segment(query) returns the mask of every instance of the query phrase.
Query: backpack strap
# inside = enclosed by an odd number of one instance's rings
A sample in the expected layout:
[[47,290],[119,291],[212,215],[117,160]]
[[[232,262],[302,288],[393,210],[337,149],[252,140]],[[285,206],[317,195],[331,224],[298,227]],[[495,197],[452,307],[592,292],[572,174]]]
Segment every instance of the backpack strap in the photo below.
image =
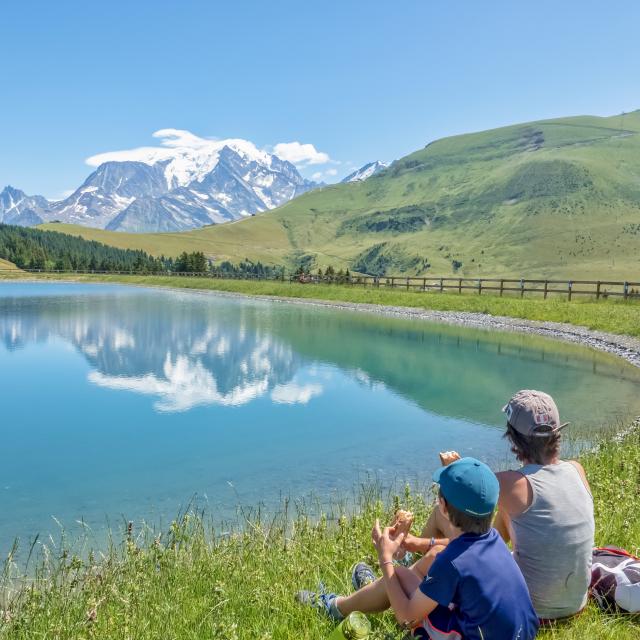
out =
[[626,557],[640,562],[640,558],[630,553],[624,549],[618,547],[610,546],[605,547],[597,547],[593,549],[593,553],[601,552],[619,556]]

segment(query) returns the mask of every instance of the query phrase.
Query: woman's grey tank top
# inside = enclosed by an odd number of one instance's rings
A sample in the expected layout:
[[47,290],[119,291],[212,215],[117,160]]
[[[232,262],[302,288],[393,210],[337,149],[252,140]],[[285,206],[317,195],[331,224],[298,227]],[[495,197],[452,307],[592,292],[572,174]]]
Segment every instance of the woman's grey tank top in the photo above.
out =
[[524,576],[537,614],[542,619],[560,618],[574,614],[581,610],[587,602],[594,534],[593,500],[576,467],[568,461],[547,465],[528,465],[519,470],[528,480],[532,490],[532,503],[523,513],[511,519],[514,557]]

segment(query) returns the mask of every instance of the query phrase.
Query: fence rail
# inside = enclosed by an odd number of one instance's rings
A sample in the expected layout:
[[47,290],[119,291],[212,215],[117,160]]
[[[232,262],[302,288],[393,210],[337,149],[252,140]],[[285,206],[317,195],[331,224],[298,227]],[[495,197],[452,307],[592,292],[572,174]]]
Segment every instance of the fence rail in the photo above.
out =
[[293,274],[267,277],[251,274],[236,275],[205,272],[161,272],[146,274],[134,271],[62,270],[17,269],[0,268],[0,274],[21,272],[34,273],[88,275],[136,275],[157,276],[202,277],[222,279],[282,281],[291,283],[316,284],[338,284],[368,288],[447,293],[475,292],[479,295],[488,292],[497,292],[498,296],[518,294],[521,299],[526,294],[540,294],[545,299],[553,295],[565,296],[569,301],[575,296],[591,296],[597,300],[612,297],[620,297],[624,299],[640,298],[640,281],[584,280],[489,278],[475,278],[392,276],[337,275],[328,277],[309,274]]

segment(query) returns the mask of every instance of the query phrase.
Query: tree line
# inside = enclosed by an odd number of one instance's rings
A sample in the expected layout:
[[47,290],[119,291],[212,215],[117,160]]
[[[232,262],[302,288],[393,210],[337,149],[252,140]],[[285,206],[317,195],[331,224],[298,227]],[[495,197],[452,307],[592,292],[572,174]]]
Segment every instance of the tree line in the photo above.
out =
[[154,257],[141,250],[122,249],[58,232],[0,224],[0,257],[23,269],[34,269],[46,271],[95,271],[114,272],[123,271],[144,274],[156,274],[172,272],[205,273],[219,277],[280,278],[284,276],[284,267],[273,267],[246,259],[237,265],[227,261],[216,264],[207,258],[203,252],[183,252],[176,258],[162,256]]
[[309,268],[304,265],[300,265],[294,273],[294,277],[302,281],[318,280],[319,281],[340,284],[351,282],[351,274],[348,268],[346,270],[340,269],[337,272],[332,265],[328,266],[324,271],[320,267],[314,274]]

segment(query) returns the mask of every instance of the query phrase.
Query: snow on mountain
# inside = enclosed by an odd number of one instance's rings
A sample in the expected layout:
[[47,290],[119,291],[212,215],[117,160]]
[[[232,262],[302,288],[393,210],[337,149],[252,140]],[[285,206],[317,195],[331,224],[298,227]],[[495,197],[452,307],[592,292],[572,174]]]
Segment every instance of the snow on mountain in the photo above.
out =
[[199,137],[185,130],[163,129],[153,133],[154,137],[162,139],[161,147],[142,147],[130,150],[110,152],[96,155],[87,159],[88,164],[95,166],[110,161],[119,161],[123,158],[150,165],[154,165],[160,162],[164,163],[165,178],[169,189],[188,185],[194,181],[200,181],[216,167],[220,153],[227,147],[249,162],[255,162],[269,168],[274,156],[257,148],[252,142],[236,138],[232,139],[214,140]]
[[46,219],[100,228],[104,228],[118,213],[128,206],[138,197],[161,195],[169,190],[165,177],[165,163],[161,162],[151,165],[145,163],[128,161],[120,162],[111,162],[100,165],[73,194],[61,201],[52,204],[46,214]]
[[216,166],[199,181],[194,181],[183,187],[178,187],[158,197],[142,197],[137,199],[107,224],[109,230],[137,232],[148,231],[174,231],[190,229],[208,224],[231,221],[276,207],[315,187],[315,183],[304,179],[292,164],[277,157],[265,154],[268,158],[245,152],[241,149],[226,146],[218,152]]
[[50,204],[44,197],[39,195],[29,196],[22,191],[8,185],[0,194],[0,223],[12,224],[20,226],[31,226],[39,224],[43,221],[42,215],[49,208]]
[[[120,152],[111,152],[88,158],[87,163],[98,166],[79,188],[64,200],[50,203],[43,199],[37,206],[34,200],[31,214],[21,219],[27,225],[56,220],[63,222],[113,230],[137,232],[184,230],[237,219],[274,208],[319,185],[303,178],[293,164],[273,154],[260,150],[252,143],[243,139],[208,140],[180,130],[162,130],[153,135],[163,138],[162,146],[141,148]],[[11,212],[11,219],[23,211],[14,203],[26,201],[23,193],[7,187],[0,209],[0,222],[5,209]]]
[[315,183],[304,179],[292,164],[275,156],[249,153],[236,145],[232,147],[225,146],[216,153],[216,166],[199,181],[195,180],[184,187],[178,187],[158,197],[146,197],[138,198],[112,220],[106,227],[113,231],[179,231],[234,220],[276,207],[315,187]]
[[367,164],[345,177],[341,182],[345,183],[362,181],[374,175],[387,168],[390,164],[380,161],[376,161]]

